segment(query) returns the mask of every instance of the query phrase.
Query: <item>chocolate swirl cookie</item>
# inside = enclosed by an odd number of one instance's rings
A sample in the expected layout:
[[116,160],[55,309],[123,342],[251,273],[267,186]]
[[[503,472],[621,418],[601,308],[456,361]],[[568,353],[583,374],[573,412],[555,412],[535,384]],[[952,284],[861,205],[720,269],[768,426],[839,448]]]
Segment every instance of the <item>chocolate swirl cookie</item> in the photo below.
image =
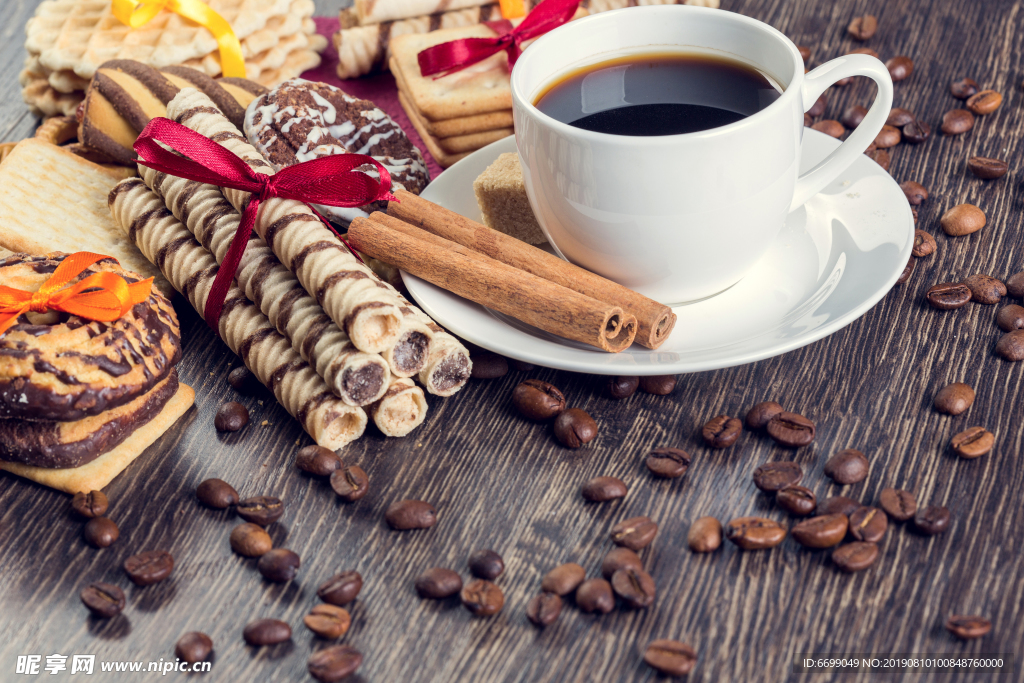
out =
[[[339,89],[324,83],[315,83],[296,78],[285,82],[252,101],[246,109],[244,132],[248,140],[270,163],[277,171],[294,164],[336,154],[354,153],[369,155],[384,166],[392,176],[392,192],[403,189],[418,195],[429,182],[429,174],[421,154],[397,123],[370,101],[353,98]],[[377,202],[360,208],[316,207],[323,213],[345,224],[359,216],[366,216],[374,210],[386,210],[386,202]],[[368,165],[359,169],[377,177],[376,169]]]
[[[54,311],[23,314],[0,338],[0,418],[19,418],[25,420],[72,421],[95,415],[131,402],[165,379],[181,357],[179,325],[174,310],[166,298],[154,289],[146,301],[133,307],[125,316],[114,322],[97,322]],[[36,291],[49,277],[67,254],[56,252],[43,256],[16,254],[0,261],[0,284],[28,291]],[[113,259],[106,259],[89,267],[75,281],[101,271],[117,273],[130,283],[141,280],[139,276],[121,268]]]

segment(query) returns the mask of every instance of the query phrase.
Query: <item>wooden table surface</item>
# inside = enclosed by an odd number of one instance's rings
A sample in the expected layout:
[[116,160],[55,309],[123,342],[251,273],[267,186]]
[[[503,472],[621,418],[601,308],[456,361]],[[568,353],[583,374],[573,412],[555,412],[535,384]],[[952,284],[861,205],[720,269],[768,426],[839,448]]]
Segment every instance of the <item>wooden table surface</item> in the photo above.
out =
[[[916,62],[913,76],[895,86],[895,101],[938,129],[941,114],[959,104],[947,92],[951,78],[965,75],[1004,94],[1004,105],[966,134],[893,149],[892,175],[922,182],[932,194],[920,211],[919,226],[935,235],[939,250],[861,319],[822,341],[779,357],[736,368],[684,376],[668,397],[639,394],[619,403],[607,397],[600,377],[537,369],[470,384],[450,400],[431,397],[427,421],[407,439],[386,439],[372,429],[341,455],[368,471],[372,492],[357,504],[341,504],[326,482],[303,475],[293,465],[294,452],[311,441],[269,394],[240,398],[224,381],[236,360],[180,298],[176,302],[183,327],[182,379],[196,389],[196,406],[107,489],[121,540],[104,551],[86,546],[65,495],[6,475],[0,477],[0,680],[13,680],[17,654],[97,654],[99,661],[172,659],[175,640],[188,630],[210,633],[216,650],[208,681],[303,681],[308,655],[324,645],[301,625],[321,581],[341,570],[356,569],[365,579],[345,641],[364,653],[360,681],[654,681],[662,678],[641,662],[642,647],[653,638],[679,638],[700,651],[692,681],[825,681],[835,674],[793,674],[792,662],[798,653],[915,653],[935,656],[998,653],[1016,657],[1015,672],[997,680],[1021,680],[1024,648],[1024,549],[1021,379],[1024,367],[994,357],[996,307],[973,304],[953,312],[936,312],[923,303],[927,287],[980,272],[1005,277],[1024,267],[1020,144],[1024,123],[1022,2],[1007,1],[808,2],[801,0],[723,0],[722,7],[762,19],[813,50],[814,65],[859,46],[844,35],[850,18],[868,9],[879,17],[880,29],[868,44],[884,58],[906,54]],[[819,500],[839,492],[871,504],[885,486],[913,490],[922,504],[947,505],[954,517],[946,534],[927,538],[891,524],[874,567],[852,576],[837,572],[826,551],[809,551],[790,539],[771,551],[743,552],[728,543],[715,554],[695,555],[686,548],[687,526],[700,515],[727,519],[755,513],[793,522],[752,484],[751,473],[763,461],[798,460]],[[564,562],[579,562],[593,576],[610,545],[608,529],[619,520],[644,513],[660,523],[658,538],[641,555],[659,587],[651,609],[585,616],[569,603],[557,623],[540,631],[526,620],[525,607],[547,569]],[[199,506],[194,487],[208,477],[224,478],[245,496],[271,494],[285,500],[286,515],[270,529],[276,545],[293,549],[303,558],[299,576],[286,586],[265,583],[250,560],[231,554],[227,539],[238,518]],[[468,555],[489,547],[505,556],[505,608],[493,618],[474,618],[455,601],[423,602],[412,589],[415,576],[432,565],[465,571]],[[793,454],[748,431],[730,450],[710,451],[698,439],[701,423],[718,413],[742,416],[751,405],[771,398],[817,422],[817,441]],[[511,388],[527,377],[551,381],[601,425],[598,439],[576,452],[558,446],[548,426],[526,422],[510,406]],[[22,59],[22,28],[35,2],[2,2],[0,140],[20,139],[36,124],[20,101],[16,78]],[[127,555],[164,548],[177,558],[172,578],[151,588],[133,587],[119,568]],[[78,598],[79,589],[96,579],[119,584],[129,596],[125,612],[109,622],[90,617]],[[848,446],[864,450],[873,465],[867,481],[840,489],[824,477],[821,466],[830,455]],[[429,531],[389,531],[382,514],[389,504],[407,497],[434,503],[440,519]],[[648,448],[682,446],[693,454],[693,466],[682,480],[654,480],[641,463]],[[989,216],[989,226],[969,237],[947,238],[938,227],[939,215],[961,201],[980,205]],[[242,626],[261,616],[285,619],[295,629],[292,642],[258,650],[242,643]],[[947,449],[951,435],[976,424],[996,433],[995,451],[974,461],[960,460]],[[973,408],[957,418],[937,414],[930,405],[937,389],[962,380],[978,391]],[[624,501],[588,505],[578,494],[581,483],[596,475],[617,475],[631,486]],[[973,642],[956,641],[942,626],[948,614],[983,614],[995,624],[991,635]],[[227,436],[213,430],[213,413],[224,400],[245,401],[254,419],[245,431]],[[849,674],[840,680],[990,681],[991,675],[933,671],[919,674]],[[975,154],[1008,159],[1013,170],[1001,180],[981,181],[965,171],[965,160]],[[830,90],[827,116],[837,119],[846,104],[869,101],[871,88],[865,83]],[[97,680],[122,680],[116,674],[96,674]]]

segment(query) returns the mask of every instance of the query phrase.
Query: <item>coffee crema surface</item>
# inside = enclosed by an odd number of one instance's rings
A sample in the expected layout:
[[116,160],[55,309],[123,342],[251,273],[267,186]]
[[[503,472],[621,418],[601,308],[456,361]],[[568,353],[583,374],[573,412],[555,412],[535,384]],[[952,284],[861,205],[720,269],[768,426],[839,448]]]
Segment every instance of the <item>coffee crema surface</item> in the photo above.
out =
[[628,55],[571,70],[546,87],[534,103],[539,110],[557,120],[582,129],[614,135],[635,136],[660,136],[698,132],[734,123],[767,107],[781,95],[780,90],[760,71],[742,62],[722,56],[688,52],[669,52]]

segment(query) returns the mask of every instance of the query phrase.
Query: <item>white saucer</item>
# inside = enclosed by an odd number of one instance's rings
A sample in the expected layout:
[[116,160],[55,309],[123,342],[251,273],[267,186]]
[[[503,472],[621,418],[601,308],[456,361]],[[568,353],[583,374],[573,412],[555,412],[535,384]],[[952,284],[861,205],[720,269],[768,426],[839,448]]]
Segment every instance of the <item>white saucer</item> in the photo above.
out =
[[[678,321],[670,338],[656,352],[635,344],[622,353],[610,354],[554,336],[457,296],[403,272],[403,278],[412,296],[435,321],[463,339],[499,354],[546,367],[596,374],[651,375],[688,373],[734,366],[778,355],[814,342],[853,322],[889,292],[909,260],[915,231],[910,207],[898,184],[868,157],[862,156],[831,185],[790,216],[770,250],[739,283],[721,294],[699,302],[674,308]],[[513,135],[481,149],[453,165],[429,185],[421,196],[477,221],[481,218],[472,187],[474,179],[502,153],[517,151]],[[801,173],[814,165],[840,144],[836,139],[805,128]]]

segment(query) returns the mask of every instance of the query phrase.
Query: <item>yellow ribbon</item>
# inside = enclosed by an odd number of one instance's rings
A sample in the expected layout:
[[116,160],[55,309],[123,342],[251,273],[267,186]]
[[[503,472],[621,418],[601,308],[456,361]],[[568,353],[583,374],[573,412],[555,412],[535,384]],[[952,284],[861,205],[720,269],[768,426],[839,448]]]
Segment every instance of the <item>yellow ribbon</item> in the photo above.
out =
[[208,29],[218,42],[223,76],[244,78],[246,74],[240,43],[229,23],[219,14],[200,0],[112,0],[112,11],[116,18],[126,25],[134,29],[143,26],[163,10],[171,11]]
[[526,15],[526,10],[524,0],[499,0],[501,14],[504,19],[510,19],[522,17]]

